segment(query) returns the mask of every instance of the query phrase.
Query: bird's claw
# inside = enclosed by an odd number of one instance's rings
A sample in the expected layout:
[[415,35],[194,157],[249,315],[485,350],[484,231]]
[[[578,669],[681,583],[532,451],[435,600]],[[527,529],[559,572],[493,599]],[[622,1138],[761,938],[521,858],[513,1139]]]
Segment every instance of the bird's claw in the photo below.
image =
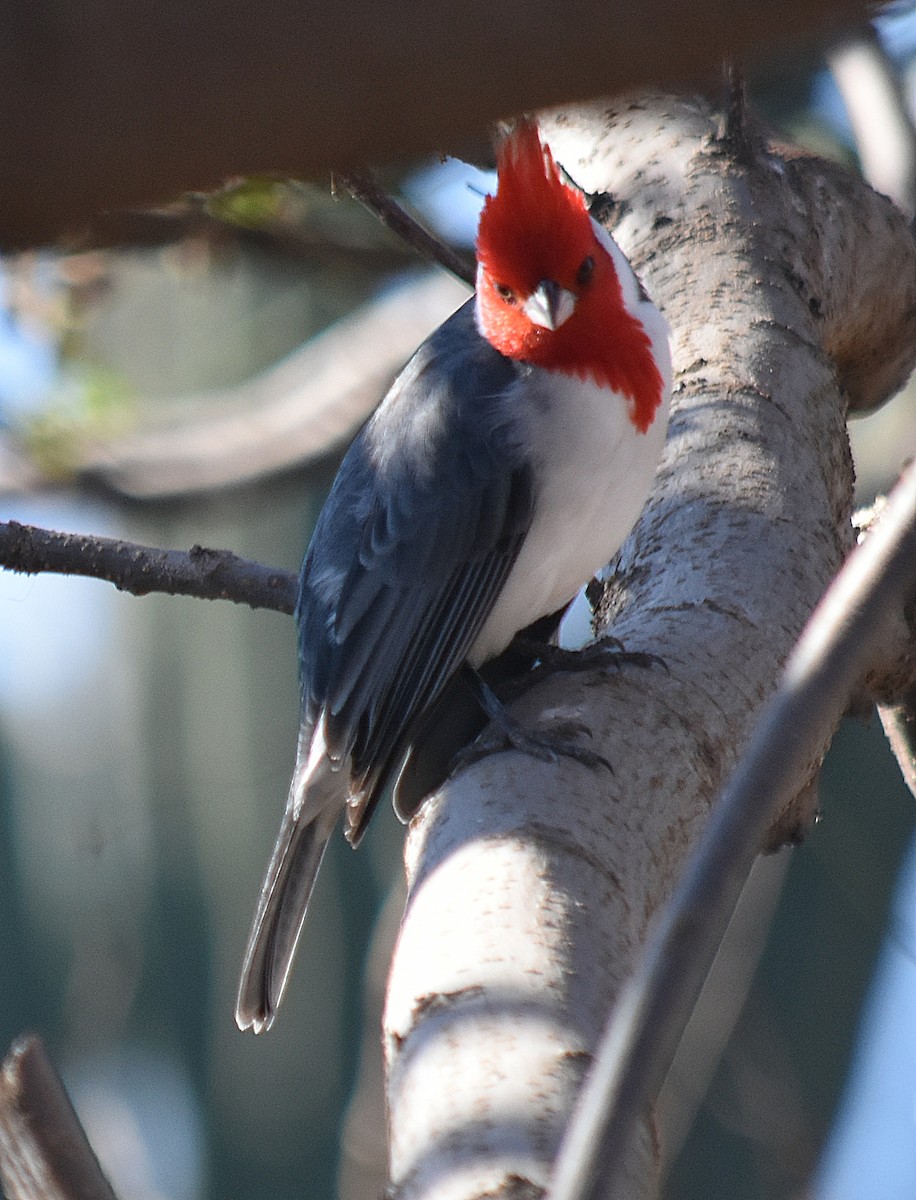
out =
[[608,759],[594,751],[583,746],[575,738],[584,735],[591,737],[592,733],[584,723],[571,719],[553,721],[543,732],[528,731],[507,717],[505,721],[494,721],[471,743],[458,752],[451,761],[449,772],[452,775],[494,753],[509,750],[516,750],[544,762],[556,764],[560,756],[570,758],[593,770],[602,767],[613,774],[613,768]]
[[625,666],[634,666],[645,669],[657,666],[668,672],[667,663],[657,655],[647,652],[626,650],[623,643],[615,637],[608,635],[577,650],[570,650],[560,647],[550,646],[541,660],[547,669],[571,672],[591,669],[597,666],[621,669]]
[[612,635],[608,635],[597,642],[591,643],[579,650],[572,650],[561,647],[551,642],[543,642],[517,635],[512,645],[547,668],[575,670],[582,655],[598,647],[605,653],[625,652],[623,643]]
[[670,674],[666,661],[659,656],[648,652],[626,650],[622,642],[610,634],[580,649],[572,650],[550,644],[539,644],[526,640],[518,644],[521,650],[537,660],[535,665],[523,674],[510,679],[499,688],[499,694],[507,702],[516,699],[544,677],[556,672],[574,673],[603,668],[621,670],[625,665],[645,669],[659,667]]

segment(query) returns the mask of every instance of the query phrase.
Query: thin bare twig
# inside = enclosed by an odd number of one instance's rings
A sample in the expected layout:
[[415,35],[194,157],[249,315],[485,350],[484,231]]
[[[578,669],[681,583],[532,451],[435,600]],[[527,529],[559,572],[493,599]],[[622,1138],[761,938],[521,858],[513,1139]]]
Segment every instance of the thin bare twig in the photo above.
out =
[[899,765],[904,779],[912,795],[916,798],[916,688],[913,688],[899,705],[878,705],[878,711],[886,736]]
[[113,583],[118,589],[138,596],[155,592],[209,599],[224,599],[252,607],[292,614],[295,601],[296,579],[295,574],[241,558],[228,551],[208,549],[195,544],[189,551],[166,550],[111,538],[55,532],[12,521],[0,524],[0,567],[27,574],[48,572],[97,578]]
[[473,288],[475,284],[475,266],[473,258],[456,251],[436,237],[422,225],[395,200],[380,187],[370,171],[354,169],[346,172],[334,172],[335,186],[342,186],[357,200],[405,242],[427,258],[440,264],[461,280]]
[[751,133],[748,113],[746,75],[743,63],[732,59],[726,62],[724,70],[726,90],[726,101],[723,116],[723,125],[722,136],[736,161],[746,165],[753,165],[756,160],[758,145]]
[[7,1200],[115,1200],[115,1194],[104,1176],[63,1085],[39,1037],[33,1035],[17,1039],[3,1062],[0,1072],[0,1177]]
[[818,606],[788,662],[781,687],[770,702],[743,759],[715,809],[681,883],[663,914],[635,973],[619,997],[564,1138],[549,1195],[551,1200],[616,1200],[637,1126],[656,1097],[748,874],[775,814],[789,801],[840,717],[875,651],[887,636],[887,627],[916,593],[916,462],[893,490],[881,522],[850,558]]

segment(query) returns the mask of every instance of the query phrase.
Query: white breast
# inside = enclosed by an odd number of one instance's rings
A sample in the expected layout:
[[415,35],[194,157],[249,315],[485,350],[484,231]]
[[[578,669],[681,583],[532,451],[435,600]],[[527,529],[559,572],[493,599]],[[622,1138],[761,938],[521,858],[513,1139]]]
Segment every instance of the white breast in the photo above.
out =
[[618,550],[641,512],[653,481],[667,429],[671,379],[667,329],[655,307],[646,303],[641,314],[664,374],[664,399],[648,432],[639,433],[628,418],[625,398],[607,389],[557,373],[534,369],[520,384],[519,410],[525,414],[525,444],[529,445],[534,469],[535,505],[533,524],[503,589],[468,658],[475,667],[501,652],[520,629],[564,606]]

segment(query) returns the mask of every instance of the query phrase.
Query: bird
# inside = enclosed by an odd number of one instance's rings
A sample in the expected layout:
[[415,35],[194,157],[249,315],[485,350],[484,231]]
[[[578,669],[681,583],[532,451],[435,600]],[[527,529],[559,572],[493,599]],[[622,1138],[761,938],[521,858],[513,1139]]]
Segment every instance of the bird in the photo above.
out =
[[[347,451],[317,521],[300,573],[296,606],[301,706],[296,761],[280,830],[259,898],[243,964],[236,1009],[237,1026],[259,1033],[271,1027],[282,997],[324,850],[342,817],[348,842],[357,845],[383,791],[447,716],[444,700],[462,689],[482,704],[487,718],[501,711],[481,674],[512,652],[513,638],[529,629],[552,631],[577,593],[616,553],[640,514],[652,484],[666,436],[672,373],[667,324],[610,234],[590,216],[587,198],[556,162],[534,119],[525,115],[512,125],[496,149],[497,186],[482,205],[476,237],[476,293],[422,343]],[[394,788],[397,814],[407,821],[423,800],[424,769],[411,786],[402,773]]]

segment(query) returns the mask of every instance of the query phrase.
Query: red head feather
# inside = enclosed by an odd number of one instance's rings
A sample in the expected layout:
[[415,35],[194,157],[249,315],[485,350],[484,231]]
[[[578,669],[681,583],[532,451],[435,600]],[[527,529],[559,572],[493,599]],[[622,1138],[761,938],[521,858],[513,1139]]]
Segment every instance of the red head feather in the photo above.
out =
[[492,277],[522,295],[528,295],[544,279],[552,279],[563,286],[573,286],[576,270],[594,245],[594,235],[583,194],[564,184],[548,146],[541,144],[536,123],[524,118],[501,144],[497,153],[498,194],[487,197],[481,214],[477,242],[477,259]]
[[[477,303],[478,328],[494,347],[506,356],[598,383],[626,396],[633,425],[645,433],[661,403],[663,382],[652,352],[652,343],[638,314],[627,307],[612,257],[597,236],[582,193],[563,182],[548,146],[541,143],[536,123],[524,118],[500,146],[497,154],[498,192],[485,200],[479,223],[477,249],[479,268]],[[532,322],[524,310],[524,303],[544,281],[551,281],[576,298],[573,314],[554,330]]]

